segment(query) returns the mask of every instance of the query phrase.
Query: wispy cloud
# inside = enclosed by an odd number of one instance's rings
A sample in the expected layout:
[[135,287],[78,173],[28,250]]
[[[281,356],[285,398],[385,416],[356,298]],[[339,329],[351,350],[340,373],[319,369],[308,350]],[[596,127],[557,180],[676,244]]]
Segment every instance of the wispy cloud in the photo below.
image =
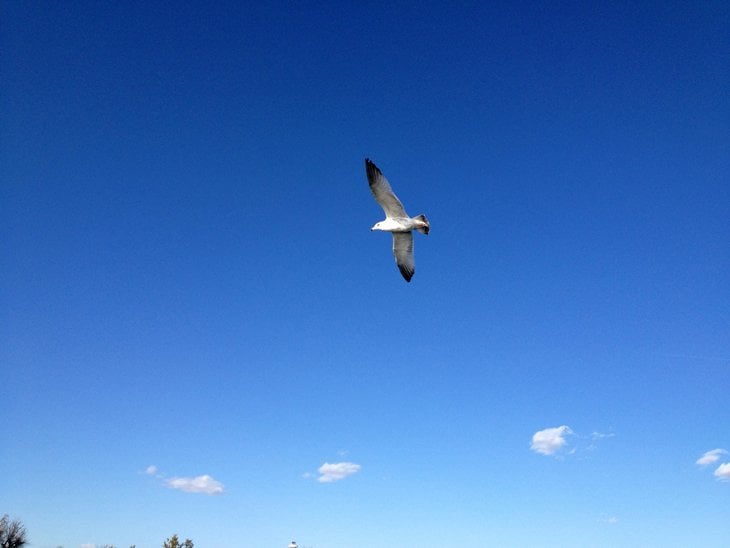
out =
[[194,477],[173,477],[165,480],[165,474],[161,472],[156,465],[149,465],[144,469],[144,474],[152,476],[161,481],[166,487],[190,493],[200,493],[210,495],[217,495],[224,493],[224,485],[211,476],[206,474]]
[[721,456],[728,454],[727,450],[721,448],[717,448],[706,452],[696,461],[696,465],[705,466],[715,463],[720,460]]
[[565,456],[576,456],[581,459],[588,453],[594,451],[603,440],[615,437],[616,433],[594,431],[589,435],[581,435],[566,425],[538,430],[533,434],[530,449],[539,454],[561,458]]
[[726,463],[722,463],[714,472],[714,476],[718,478],[719,480],[724,481],[730,481],[730,462]]
[[317,479],[318,482],[323,483],[329,483],[339,481],[358,472],[361,468],[361,465],[350,462],[328,463],[326,462],[317,469],[320,475]]
[[200,493],[208,495],[216,495],[224,493],[224,485],[209,475],[202,475],[195,477],[175,477],[165,480],[165,485],[170,488],[179,490],[190,493]]
[[567,436],[574,433],[566,424],[558,427],[544,429],[536,432],[532,437],[531,450],[543,455],[553,455],[567,444]]
[[[704,467],[717,463],[724,456],[730,454],[727,450],[721,448],[717,448],[706,452],[696,460],[695,464]],[[730,461],[719,465],[714,471],[714,476],[721,481],[730,481]]]

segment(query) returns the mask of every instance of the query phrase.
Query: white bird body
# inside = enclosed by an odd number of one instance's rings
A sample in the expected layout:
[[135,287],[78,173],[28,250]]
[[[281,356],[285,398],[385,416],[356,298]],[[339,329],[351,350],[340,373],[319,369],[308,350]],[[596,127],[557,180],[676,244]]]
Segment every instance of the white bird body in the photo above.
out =
[[386,219],[375,224],[371,230],[376,230],[392,232],[409,232],[417,228],[417,220],[408,217],[392,218],[386,218]]
[[427,235],[430,229],[430,225],[425,215],[419,215],[415,217],[408,216],[401,202],[393,192],[388,181],[376,165],[366,158],[366,172],[370,188],[376,200],[382,207],[386,216],[385,220],[376,223],[370,230],[388,231],[392,233],[393,241],[393,251],[398,268],[406,281],[409,283],[415,271],[415,263],[413,251],[413,240],[412,231],[416,230]]

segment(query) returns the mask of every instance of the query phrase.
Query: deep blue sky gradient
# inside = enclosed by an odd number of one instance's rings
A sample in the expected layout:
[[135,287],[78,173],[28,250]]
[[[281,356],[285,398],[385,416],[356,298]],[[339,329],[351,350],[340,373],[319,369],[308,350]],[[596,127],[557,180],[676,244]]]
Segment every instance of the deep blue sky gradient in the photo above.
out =
[[[176,531],[202,547],[284,547],[292,538],[315,548],[438,546],[725,546],[730,538],[730,485],[694,463],[706,450],[729,448],[730,340],[730,10],[724,2],[585,5],[580,3],[324,4],[5,2],[0,8],[0,260],[0,355],[4,446],[0,454],[0,511],[24,521],[34,548],[110,543],[152,548]],[[415,235],[417,272],[411,284],[404,283],[391,257],[389,236],[368,230],[383,215],[367,189],[363,158],[377,162],[412,215],[424,212],[433,224],[430,236]],[[529,450],[533,433],[562,424],[573,430],[565,449],[549,457]],[[220,497],[167,489],[165,478],[211,475],[226,487]],[[317,483],[317,468],[325,462],[355,462],[362,470],[338,483]],[[155,464],[163,478],[143,473]]]

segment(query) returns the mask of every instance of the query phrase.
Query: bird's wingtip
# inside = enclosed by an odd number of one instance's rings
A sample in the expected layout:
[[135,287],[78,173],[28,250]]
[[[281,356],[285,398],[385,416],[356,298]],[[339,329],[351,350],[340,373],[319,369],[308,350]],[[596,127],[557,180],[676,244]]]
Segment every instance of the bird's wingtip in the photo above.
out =
[[366,172],[368,176],[368,179],[371,185],[373,184],[377,177],[381,175],[382,173],[375,163],[368,158],[366,158],[365,161]]
[[397,264],[399,265],[397,265],[402,275],[406,282],[410,283],[411,280],[416,270],[405,265]]

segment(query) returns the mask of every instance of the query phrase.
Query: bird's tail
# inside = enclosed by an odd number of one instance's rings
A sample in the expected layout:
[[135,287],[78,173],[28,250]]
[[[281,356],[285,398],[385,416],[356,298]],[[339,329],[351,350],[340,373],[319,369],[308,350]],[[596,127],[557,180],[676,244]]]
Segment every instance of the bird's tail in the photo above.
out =
[[430,224],[428,220],[425,215],[421,214],[413,218],[416,222],[416,230],[421,233],[427,235],[429,234]]

